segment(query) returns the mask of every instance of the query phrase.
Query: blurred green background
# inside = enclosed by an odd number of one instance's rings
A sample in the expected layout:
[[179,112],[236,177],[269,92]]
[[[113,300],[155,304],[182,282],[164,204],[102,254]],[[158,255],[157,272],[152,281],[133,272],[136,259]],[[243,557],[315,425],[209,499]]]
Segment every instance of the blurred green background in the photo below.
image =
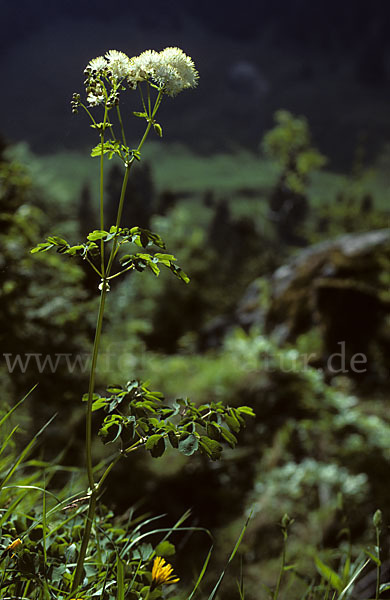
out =
[[[188,397],[199,403],[215,401],[252,406],[257,415],[241,435],[239,446],[218,464],[171,454],[157,461],[141,454],[120,464],[107,485],[104,502],[121,516],[134,504],[172,522],[191,507],[191,523],[212,529],[217,547],[207,580],[220,572],[250,510],[253,517],[241,550],[248,600],[268,597],[259,584],[273,585],[278,571],[282,541],[278,523],[286,511],[295,519],[288,554],[301,575],[284,597],[301,598],[317,552],[335,565],[348,546],[353,552],[372,541],[371,515],[380,507],[389,524],[390,419],[388,405],[390,335],[389,110],[388,44],[377,49],[374,36],[381,14],[372,14],[358,54],[343,50],[342,40],[353,40],[359,29],[347,31],[341,14],[333,46],[323,31],[323,48],[308,33],[320,30],[319,17],[300,4],[308,35],[306,42],[288,39],[277,49],[289,13],[269,19],[261,30],[233,33],[229,13],[217,32],[212,18],[208,29],[197,14],[179,10],[181,27],[172,25],[173,3],[164,26],[146,22],[135,41],[134,53],[168,37],[191,54],[201,73],[199,90],[162,108],[163,140],[148,143],[130,181],[123,220],[127,226],[141,225],[161,234],[192,280],[189,285],[139,272],[114,285],[109,296],[97,388],[135,378],[146,380],[169,399]],[[11,70],[24,51],[36,47],[31,60],[38,60],[39,41],[53,39],[49,26],[57,27],[59,72],[45,59],[40,76],[46,83],[26,103],[17,84],[10,91],[26,109],[18,121],[16,108],[0,126],[4,134],[0,158],[0,313],[2,406],[13,406],[35,383],[39,385],[25,404],[20,445],[57,412],[36,455],[71,467],[83,464],[83,408],[79,399],[87,388],[87,368],[97,309],[97,279],[84,263],[54,254],[30,255],[29,249],[50,233],[62,235],[75,244],[98,225],[98,163],[88,155],[96,141],[82,116],[69,117],[64,102],[74,89],[46,91],[48,78],[61,89],[65,80],[81,87],[81,70],[92,55],[87,43],[80,53],[83,18],[63,10],[27,33],[20,30],[19,45],[7,49],[2,59]],[[208,541],[194,536],[180,541],[176,568],[189,580],[207,554]],[[120,191],[122,171],[114,159],[105,166],[106,211],[112,214]],[[70,19],[77,34],[69,61],[78,70],[71,78],[59,76],[64,64],[65,31]],[[90,47],[107,49],[103,23],[95,21]],[[227,577],[223,599],[237,598],[235,566]],[[66,354],[77,363],[44,363],[45,357]],[[111,19],[106,38],[112,43],[122,4]],[[53,485],[63,486],[67,478],[57,475]],[[105,451],[97,440],[95,451],[103,459]],[[358,2],[353,14],[362,28]],[[316,49],[304,62],[303,49]],[[118,24],[118,40],[125,38]]]

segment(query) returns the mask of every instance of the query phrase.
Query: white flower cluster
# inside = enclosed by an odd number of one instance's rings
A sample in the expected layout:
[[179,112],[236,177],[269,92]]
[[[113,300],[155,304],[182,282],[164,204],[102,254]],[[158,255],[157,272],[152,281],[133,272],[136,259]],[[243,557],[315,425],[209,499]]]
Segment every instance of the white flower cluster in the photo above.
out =
[[144,52],[140,55],[131,59],[131,63],[132,67],[128,79],[130,86],[135,87],[138,82],[144,80],[150,80],[167,94],[173,97],[183,90],[197,85],[198,73],[191,58],[185,54],[182,50],[176,47],[168,47],[160,52],[149,50]]
[[125,53],[115,50],[109,50],[104,56],[100,56],[91,60],[85,69],[87,98],[89,106],[93,106],[104,103],[106,95],[103,79],[107,81],[113,87],[126,81],[131,89],[135,89],[140,81],[149,81],[167,95],[174,96],[183,90],[197,85],[198,73],[191,58],[180,49],[176,47],[168,47],[160,52],[148,50],[137,56],[130,59]]

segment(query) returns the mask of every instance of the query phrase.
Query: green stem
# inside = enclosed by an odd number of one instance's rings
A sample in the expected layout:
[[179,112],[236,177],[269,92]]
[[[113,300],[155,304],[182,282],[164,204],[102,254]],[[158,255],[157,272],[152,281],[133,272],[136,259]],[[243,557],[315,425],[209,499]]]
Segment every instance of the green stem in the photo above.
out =
[[375,600],[379,600],[380,586],[381,572],[380,551],[380,528],[376,526],[376,536],[377,554],[377,558],[378,560],[376,570],[376,591]]
[[80,106],[84,109],[90,118],[93,124],[96,125],[96,122],[93,116],[86,106],[82,103],[80,101]]
[[[116,224],[117,231],[113,241],[113,244],[108,263],[106,273],[109,278],[113,261],[116,256],[119,230],[124,204],[125,196],[130,170],[135,158],[135,153],[126,165],[124,178],[122,186],[117,215]],[[149,120],[143,136],[135,152],[139,153],[145,142],[152,125],[152,121]],[[160,104],[162,92],[159,92],[153,112],[155,115],[157,103]]]
[[97,269],[93,263],[88,257],[89,256],[85,256],[85,258],[90,265],[93,269],[99,276],[101,279],[102,277],[102,273]]
[[[103,201],[104,193],[103,180],[104,176],[103,172],[104,154],[104,132],[100,134],[101,143],[100,166],[100,225],[100,229],[104,231],[104,206]],[[101,271],[104,278],[105,261],[104,258],[104,241],[102,238],[100,243],[101,257]]]
[[147,83],[147,88],[148,106],[148,113],[150,117],[151,115],[151,103],[150,90],[150,86],[148,82]]
[[108,466],[99,481],[96,487],[97,492],[100,492],[103,484],[105,480],[115,465],[120,461],[122,457],[138,449],[143,442],[139,439],[134,445],[118,454],[115,458]]
[[[90,373],[86,417],[86,461],[88,480],[91,493],[82,541],[72,584],[71,591],[73,592],[81,585],[84,564],[96,510],[97,494],[108,474],[119,459],[121,455],[108,466],[96,487],[93,474],[92,449],[92,409],[96,370],[104,313],[107,290],[107,282],[117,250],[119,228],[121,220],[129,174],[131,166],[135,159],[135,153],[126,166],[118,208],[116,223],[117,232],[116,232],[107,265],[105,270],[104,249],[104,242],[101,240],[101,262],[102,280],[100,302],[97,320]],[[100,176],[100,224],[102,231],[104,227],[104,207],[103,198],[104,194],[103,181],[103,162],[104,126],[101,135]],[[152,114],[149,120],[143,136],[137,148],[137,153],[141,150],[152,125],[152,118],[155,114],[161,102],[162,93],[160,90]],[[104,116],[104,125],[107,119],[107,105]],[[132,452],[133,447],[126,449],[126,453]]]
[[[100,162],[100,203],[99,201],[100,209],[100,229],[104,231],[104,137],[108,114],[107,104],[105,104],[104,116],[103,121],[103,127],[100,136],[101,145]],[[102,278],[104,278],[105,272],[104,244],[104,241],[102,238],[100,243],[101,257],[101,268]],[[106,98],[107,100],[107,94],[105,91]]]
[[[72,592],[80,585],[87,550],[90,537],[92,524],[95,514],[97,489],[96,489],[93,475],[92,452],[92,408],[96,369],[104,312],[106,295],[107,293],[106,278],[103,276],[99,309],[93,349],[89,382],[86,421],[86,460],[89,485],[92,493],[90,499],[88,513],[86,520],[83,536],[72,586]],[[117,223],[119,223],[129,174],[130,164],[126,169],[118,210]],[[114,238],[114,243],[112,247],[107,267],[107,276],[109,274],[115,254],[116,244],[116,238]]]
[[127,146],[126,137],[125,138],[125,133],[121,116],[121,114],[119,106],[117,104],[116,108],[117,110],[117,114],[120,125],[122,136],[122,138],[124,146]]
[[284,571],[286,559],[286,543],[287,539],[285,534],[284,532],[283,548],[281,565],[279,573],[275,591],[273,596],[273,600],[277,600],[279,593],[281,582]]
[[85,524],[84,532],[77,564],[73,579],[71,590],[73,592],[79,587],[82,581],[82,577],[85,557],[87,552],[88,545],[90,537],[91,531],[96,509],[97,490],[93,490],[91,496],[89,505],[88,512]]
[[119,228],[121,220],[124,203],[125,195],[131,166],[132,162],[129,162],[126,167],[123,181],[122,186],[117,215],[116,224],[117,231],[114,239],[107,267],[107,277],[110,275],[112,264],[116,254],[117,248]]
[[138,85],[138,87],[140,94],[141,100],[143,107],[145,113],[147,113],[147,111],[145,103],[143,94],[141,85]]
[[92,452],[92,408],[96,369],[103,321],[105,302],[107,291],[104,279],[103,282],[101,295],[93,348],[92,358],[89,382],[86,418],[86,463],[89,486],[91,490],[88,513],[86,520],[83,536],[72,586],[72,592],[80,585],[84,563],[89,541],[93,519],[95,514],[97,490],[96,491],[93,473]]
[[134,267],[134,265],[130,265],[130,266],[124,269],[123,270],[116,273],[106,278],[109,280],[111,280],[123,274],[128,271],[133,269]]
[[150,586],[146,596],[144,600],[148,600],[150,595],[151,590]]

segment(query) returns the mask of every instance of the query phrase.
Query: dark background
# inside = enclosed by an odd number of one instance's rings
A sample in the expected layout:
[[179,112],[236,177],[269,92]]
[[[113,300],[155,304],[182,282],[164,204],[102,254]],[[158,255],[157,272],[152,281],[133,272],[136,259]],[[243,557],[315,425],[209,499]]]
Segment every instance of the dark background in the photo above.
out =
[[77,148],[88,143],[88,132],[70,114],[69,103],[72,91],[82,91],[82,72],[89,59],[111,48],[122,50],[131,56],[149,48],[160,49],[167,45],[178,45],[194,59],[201,76],[197,91],[173,104],[166,103],[164,117],[170,141],[185,141],[193,150],[203,153],[230,151],[242,146],[256,151],[263,132],[271,126],[273,112],[281,107],[307,117],[317,143],[325,154],[332,154],[332,168],[344,168],[350,164],[356,144],[363,143],[369,159],[375,158],[390,135],[389,85],[389,3],[383,0],[370,3],[360,1],[288,0],[230,3],[198,1],[182,2],[173,1],[140,3],[117,0],[112,2],[28,1],[13,3],[2,1],[1,11],[0,66],[2,74],[2,93],[0,97],[1,122],[0,129],[11,140],[25,140],[38,152]]

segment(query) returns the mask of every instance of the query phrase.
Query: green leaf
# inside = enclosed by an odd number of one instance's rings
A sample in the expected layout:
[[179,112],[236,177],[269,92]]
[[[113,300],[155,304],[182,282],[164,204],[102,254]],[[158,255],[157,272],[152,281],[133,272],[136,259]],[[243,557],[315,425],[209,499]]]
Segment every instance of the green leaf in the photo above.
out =
[[163,455],[165,451],[165,442],[164,437],[160,434],[154,434],[148,438],[145,445],[145,449],[149,451],[152,457],[157,458]]
[[241,413],[250,416],[255,417],[256,415],[251,407],[245,406],[241,406],[236,409],[241,415]]
[[161,125],[157,123],[154,123],[153,126],[155,131],[160,138],[162,138],[163,134]]
[[107,154],[109,159],[111,159],[115,153],[121,157],[120,147],[120,143],[117,141],[114,142],[110,141],[106,141],[103,145],[100,143],[92,149],[91,154],[92,157],[96,157],[101,156],[102,152],[103,154]]
[[[106,444],[115,442],[121,434],[124,422],[126,422],[126,418],[120,415],[110,415],[105,418],[101,427],[98,434],[103,440],[104,443]],[[118,429],[113,433],[109,430],[113,427]]]
[[170,443],[173,448],[177,449],[179,444],[179,441],[175,432],[176,431],[171,430],[169,431],[168,432],[168,438]]
[[220,458],[222,451],[222,446],[216,441],[206,436],[201,436],[200,441],[199,439],[199,444],[204,453],[212,460],[217,460]]
[[237,439],[236,436],[227,429],[223,427],[221,427],[220,432],[222,438],[228,443],[231,448],[235,447],[237,443]]
[[73,562],[76,560],[77,552],[77,548],[75,543],[69,545],[65,553],[65,558],[67,562]]
[[88,233],[87,239],[90,241],[94,241],[104,239],[109,235],[107,231],[101,230],[94,230],[94,231],[89,234]]
[[190,433],[185,433],[180,436],[178,446],[179,451],[185,455],[190,456],[197,451],[199,446],[199,442],[197,438],[194,434]]
[[370,557],[373,562],[378,566],[382,566],[380,565],[382,564],[379,558],[371,552],[367,550],[364,550],[365,554]]
[[146,561],[150,559],[153,553],[153,548],[151,544],[149,543],[143,543],[135,549],[133,553],[133,557],[137,559],[141,559],[144,561]]
[[111,394],[115,394],[120,393],[124,391],[123,387],[119,385],[112,385],[107,387],[107,392]]
[[[93,393],[92,398],[93,401],[100,399],[102,397],[99,394],[95,393]],[[87,403],[89,394],[88,393],[84,393],[82,397],[82,401]]]
[[94,412],[101,409],[102,408],[106,407],[108,403],[108,400],[105,398],[100,398],[93,402],[92,407],[92,412]]
[[82,244],[80,245],[76,245],[68,248],[65,252],[65,253],[70,255],[73,256],[76,254],[84,254],[86,247],[86,246]]
[[147,118],[148,116],[146,112],[141,112],[133,111],[133,115],[137,117],[143,118]]
[[117,595],[116,600],[124,600],[125,596],[124,574],[124,565],[118,555],[117,560]]
[[231,431],[237,433],[240,431],[240,424],[238,420],[235,415],[231,412],[229,413],[231,414],[225,415],[225,421]]
[[165,253],[154,253],[154,258],[158,260],[158,262],[167,265],[165,266],[169,266],[171,261],[176,261],[176,259],[174,255]]
[[170,270],[174,273],[174,275],[183,281],[187,284],[190,282],[190,279],[186,273],[179,267],[171,263],[169,266]]
[[155,551],[155,552],[157,556],[166,557],[173,556],[175,553],[175,547],[171,542],[167,541],[162,541],[156,546]]
[[207,422],[206,426],[206,430],[207,436],[214,440],[219,441],[221,437],[221,433],[220,428],[219,426],[212,422]]
[[44,243],[40,243],[36,246],[30,250],[30,254],[31,253],[45,252],[49,250],[53,247],[53,244],[46,242],[42,242]]
[[95,123],[90,125],[90,127],[96,129],[100,131],[104,131],[106,128],[111,127],[112,127],[112,124],[107,121],[105,122]]
[[124,255],[119,259],[120,264],[125,267],[126,266],[133,262],[134,256],[135,255],[131,255],[128,254]]
[[60,246],[65,246],[69,245],[68,242],[64,239],[57,236],[49,236],[47,239],[48,242],[55,245]]
[[343,584],[340,578],[336,572],[332,570],[329,566],[325,565],[318,557],[315,557],[315,562],[317,569],[322,576],[329,582],[331,586],[339,592],[341,592],[343,588]]

